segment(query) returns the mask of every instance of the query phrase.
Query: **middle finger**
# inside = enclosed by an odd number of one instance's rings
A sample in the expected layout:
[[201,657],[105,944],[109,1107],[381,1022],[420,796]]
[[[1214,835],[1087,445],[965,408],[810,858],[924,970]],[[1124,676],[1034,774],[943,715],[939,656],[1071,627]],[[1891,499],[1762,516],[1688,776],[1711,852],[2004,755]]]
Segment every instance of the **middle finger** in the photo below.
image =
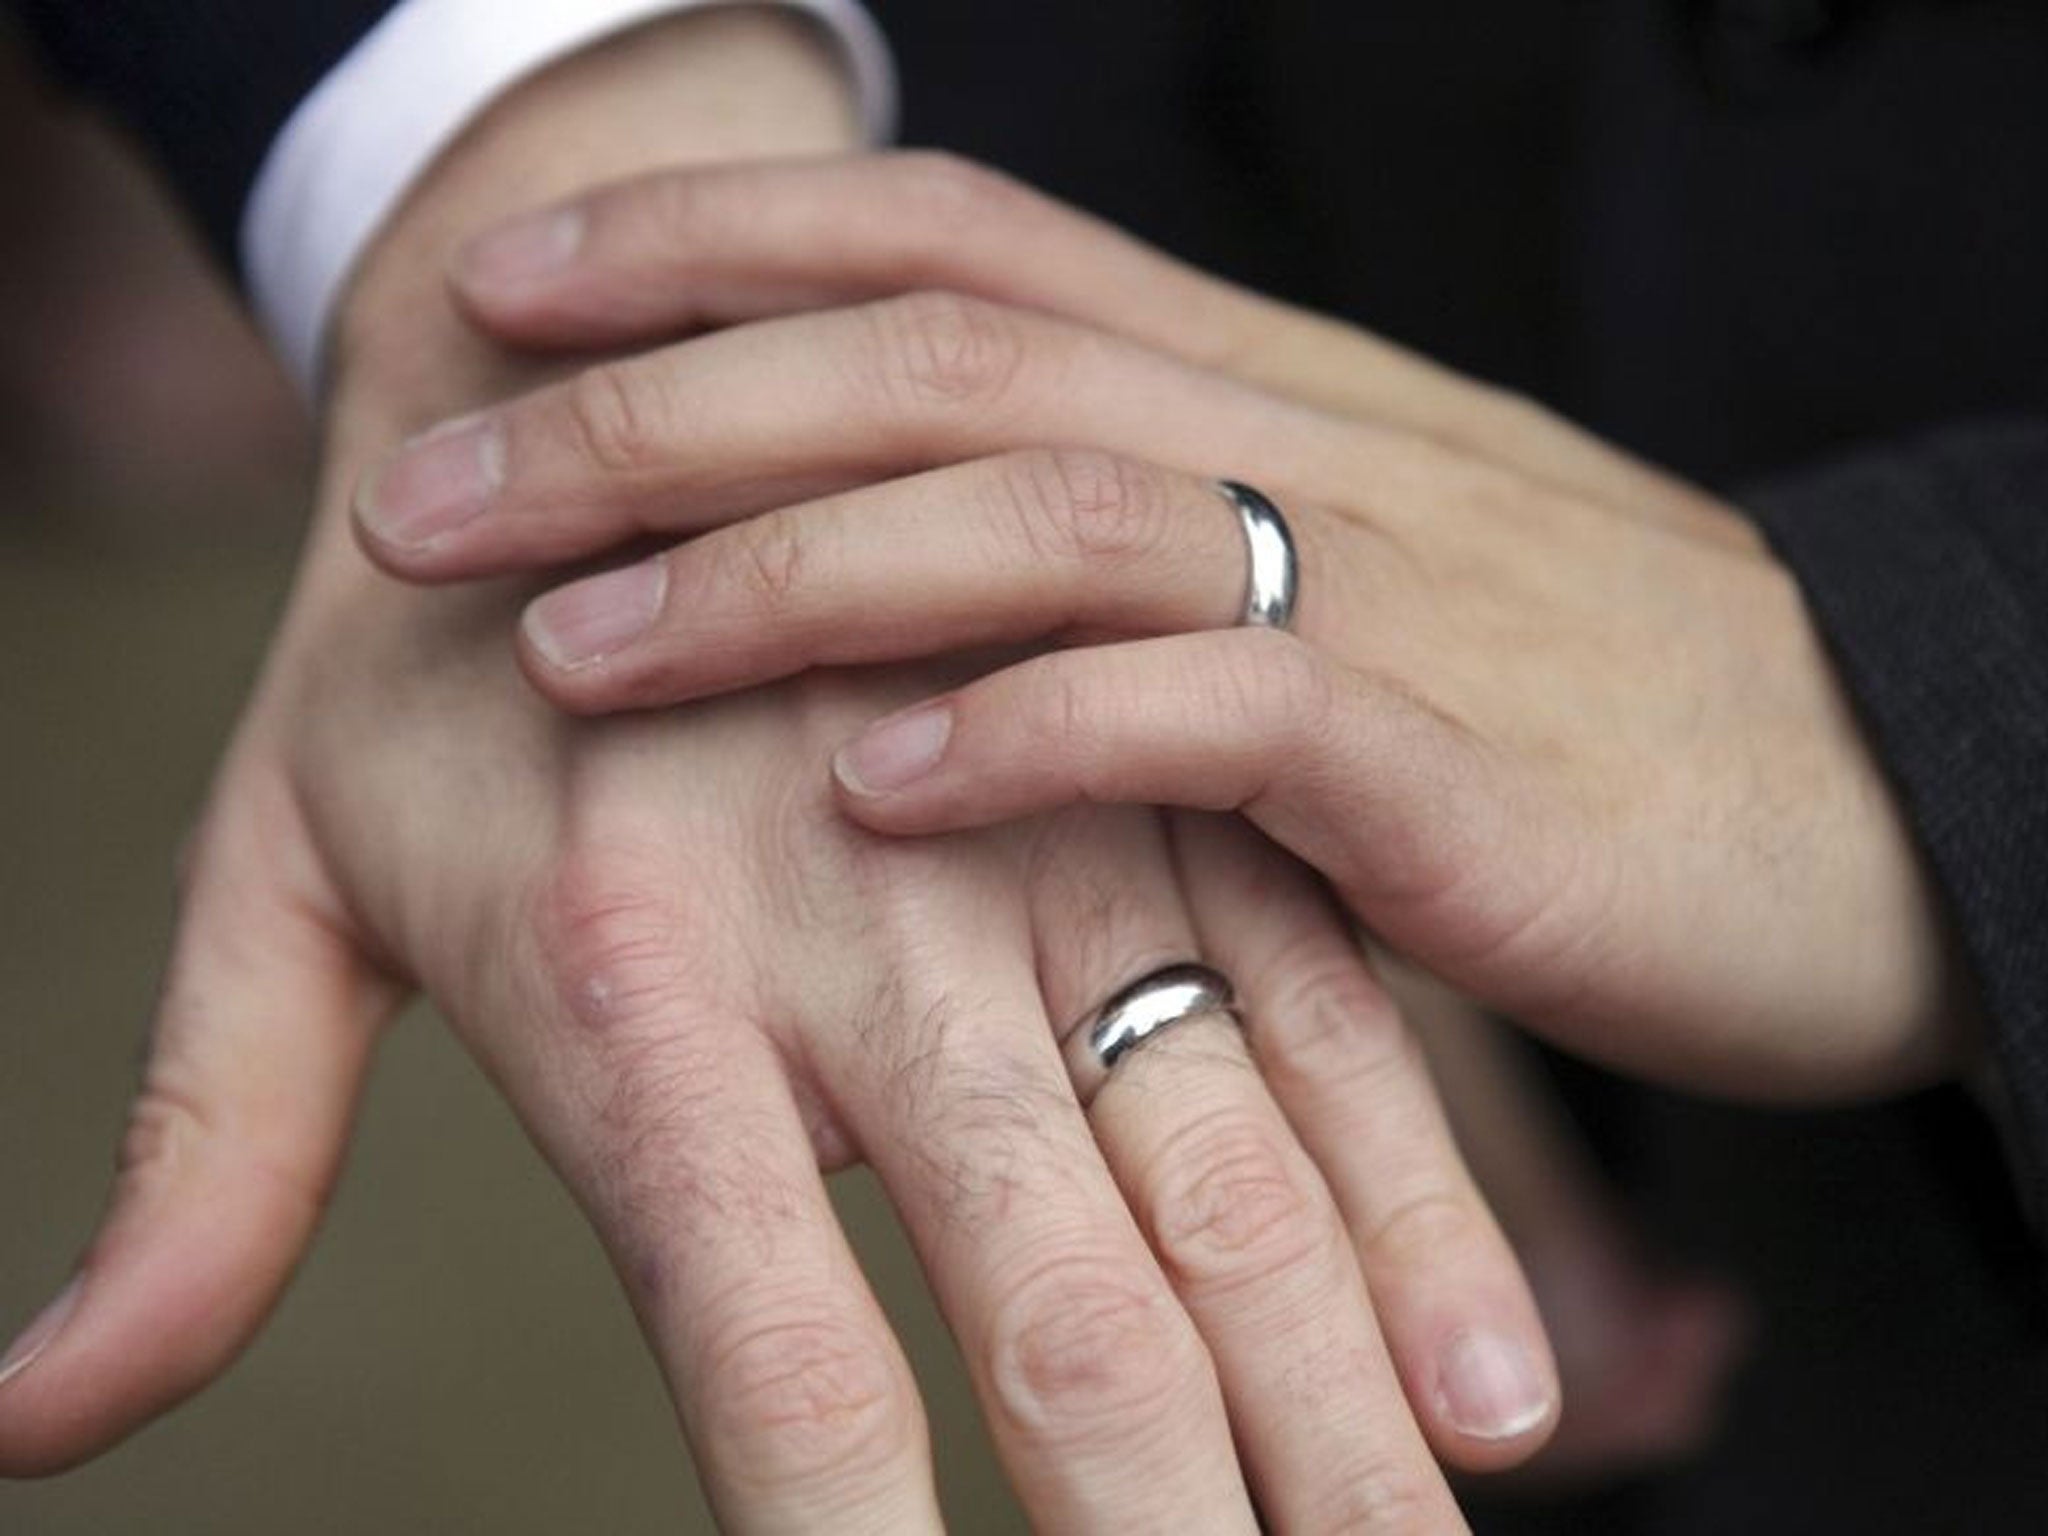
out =
[[1271,462],[1311,471],[1360,440],[1380,445],[1390,460],[1404,437],[1366,423],[1346,422],[1073,323],[940,292],[747,325],[591,369],[485,414],[437,427],[363,482],[356,501],[357,526],[371,555],[399,576],[439,581],[560,563],[648,534],[689,532],[794,500],[1010,448],[1050,443],[1097,447],[1219,474]]
[[[563,586],[532,603],[522,625],[522,656],[534,680],[558,703],[580,711],[673,703],[780,678],[813,666],[862,664],[1042,638],[1125,638],[1231,625],[1243,604],[1248,555],[1239,516],[1214,483],[1097,450],[1039,449],[1003,454],[773,512],[705,534],[646,562]],[[1303,536],[1314,527],[1294,509]]]

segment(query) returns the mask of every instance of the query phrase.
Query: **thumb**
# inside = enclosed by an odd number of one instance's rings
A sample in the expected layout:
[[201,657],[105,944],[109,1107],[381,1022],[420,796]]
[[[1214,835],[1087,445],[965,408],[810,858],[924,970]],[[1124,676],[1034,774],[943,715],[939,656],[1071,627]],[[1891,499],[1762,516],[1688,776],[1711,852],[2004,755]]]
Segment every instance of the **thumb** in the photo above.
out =
[[0,1475],[31,1476],[57,1472],[102,1451],[215,1378],[258,1331],[307,1246],[337,1172],[378,1027],[399,997],[349,940],[289,790],[258,775],[233,771],[195,844],[173,954],[152,1032],[147,1067],[129,1118],[112,1199],[75,1278],[0,1358]]

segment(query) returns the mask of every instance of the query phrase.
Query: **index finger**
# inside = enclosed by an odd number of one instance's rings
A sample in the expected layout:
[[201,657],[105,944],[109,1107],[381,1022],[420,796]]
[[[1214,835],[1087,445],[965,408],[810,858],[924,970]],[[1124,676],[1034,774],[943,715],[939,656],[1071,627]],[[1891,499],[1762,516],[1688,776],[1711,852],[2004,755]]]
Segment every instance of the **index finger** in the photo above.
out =
[[1699,493],[1525,398],[1462,375],[1360,328],[1291,306],[1211,276],[1001,173],[948,153],[914,152],[676,169],[629,180],[525,217],[488,234],[466,250],[454,273],[456,291],[482,326],[517,345],[605,349],[925,288],[939,288],[1060,316],[1319,408],[1415,432],[1547,482],[1659,518],[1705,527]]

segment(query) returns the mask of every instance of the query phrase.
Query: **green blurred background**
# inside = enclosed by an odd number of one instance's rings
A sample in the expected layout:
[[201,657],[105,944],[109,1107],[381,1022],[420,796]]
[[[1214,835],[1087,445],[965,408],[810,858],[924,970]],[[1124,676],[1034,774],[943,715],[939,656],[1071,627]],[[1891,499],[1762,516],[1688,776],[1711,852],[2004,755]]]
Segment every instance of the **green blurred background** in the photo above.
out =
[[[0,178],[19,205],[0,244],[0,875],[0,1335],[12,1336],[63,1283],[103,1199],[172,917],[171,866],[283,596],[306,467],[301,426],[284,389],[145,181],[99,133],[43,105],[23,71],[0,52]],[[214,1389],[91,1466],[43,1484],[0,1483],[0,1536],[319,1536],[326,1532],[677,1533],[711,1529],[660,1384],[609,1271],[575,1211],[438,1021],[415,1009],[382,1054],[346,1180],[313,1256],[258,1346]],[[873,1182],[858,1173],[838,1182],[842,1209],[925,1384],[948,1513],[959,1531],[1021,1531],[955,1357]]]

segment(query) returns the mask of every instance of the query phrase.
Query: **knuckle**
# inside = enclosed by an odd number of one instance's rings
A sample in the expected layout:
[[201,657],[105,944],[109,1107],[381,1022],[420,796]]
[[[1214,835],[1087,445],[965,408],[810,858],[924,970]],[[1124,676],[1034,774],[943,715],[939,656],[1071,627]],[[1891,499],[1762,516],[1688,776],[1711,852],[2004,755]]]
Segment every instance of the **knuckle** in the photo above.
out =
[[753,601],[754,605],[772,611],[784,607],[803,585],[809,566],[809,542],[789,521],[771,516],[752,523],[732,542],[733,575],[743,593]]
[[607,849],[583,849],[565,856],[543,882],[536,924],[543,964],[569,1019],[597,1039],[613,1035],[664,1010],[682,992],[686,977],[679,937],[680,919],[662,883],[631,854]]
[[1465,1528],[1444,1512],[1444,1502],[1420,1473],[1375,1457],[1350,1471],[1323,1504],[1308,1516],[1306,1530],[1351,1533],[1399,1533],[1403,1536],[1436,1536]]
[[630,478],[658,463],[662,438],[659,403],[649,398],[647,383],[617,364],[601,364],[582,371],[569,383],[563,402],[567,426],[574,446],[586,463],[607,475]]
[[175,1182],[194,1158],[231,1158],[241,1181],[257,1181],[292,1205],[320,1212],[331,1199],[338,1171],[330,1161],[302,1156],[295,1148],[266,1143],[213,1103],[202,1087],[181,1069],[174,1048],[158,1042],[158,1055],[129,1109],[116,1159],[117,1181],[126,1195]]
[[784,1306],[768,1317],[747,1317],[709,1347],[701,1380],[709,1440],[715,1460],[741,1479],[782,1488],[853,1479],[888,1468],[910,1454],[920,1429],[916,1403],[886,1347],[865,1328],[832,1317],[829,1301],[801,1309]]
[[1018,204],[1020,188],[1012,179],[980,163],[946,150],[905,151],[895,157],[895,171],[900,191],[911,214],[911,229],[948,237],[964,231],[984,230],[991,219],[1004,215]]
[[644,224],[643,232],[658,251],[689,251],[701,241],[707,214],[704,177],[697,171],[684,169],[661,171],[627,184],[616,196],[620,208]]
[[1186,683],[1191,695],[1219,719],[1256,725],[1259,736],[1287,758],[1306,759],[1334,722],[1336,690],[1328,666],[1312,649],[1288,633],[1262,628],[1240,628],[1217,633],[1200,652],[1188,657]]
[[1334,1256],[1340,1231],[1327,1201],[1318,1199],[1269,1129],[1233,1110],[1191,1124],[1163,1146],[1156,1164],[1151,1219],[1155,1243],[1163,1261],[1184,1286],[1212,1292],[1266,1284]]
[[1473,1201],[1462,1192],[1435,1185],[1407,1195],[1370,1223],[1359,1237],[1362,1251],[1376,1264],[1392,1268],[1410,1268],[1440,1264],[1445,1255],[1469,1248],[1478,1234],[1481,1222]]
[[1001,481],[1035,556],[1087,563],[1114,562],[1149,556],[1166,541],[1170,513],[1165,483],[1155,471],[1115,454],[1092,449],[1056,448],[1029,451],[1011,456]]
[[1099,1433],[1105,1426],[1157,1423],[1185,1399],[1201,1363],[1190,1327],[1163,1290],[1145,1285],[1141,1273],[1104,1257],[1069,1254],[1029,1275],[994,1311],[989,1375],[1001,1413],[1036,1435],[1080,1439]]
[[1365,968],[1363,959],[1348,953],[1330,954],[1327,939],[1320,936],[1312,953],[1280,951],[1272,960],[1271,972],[1277,979],[1269,1006],[1262,1010],[1251,1042],[1263,1069],[1350,1098],[1358,1098],[1399,1068],[1420,1068],[1419,1046],[1393,1005]]
[[888,397],[908,407],[988,407],[1003,400],[1024,366],[1024,337],[1011,315],[992,303],[945,291],[926,291],[882,302],[874,310],[879,331],[881,385]]
[[1042,737],[1059,744],[1064,749],[1086,756],[1099,731],[1092,698],[1083,678],[1057,654],[1034,663],[1023,685],[1025,713]]
[[1316,738],[1328,725],[1335,707],[1335,691],[1329,667],[1314,650],[1290,634],[1269,630],[1251,630],[1242,632],[1248,643],[1242,650],[1239,668],[1224,670],[1225,684],[1262,703],[1273,712],[1295,743],[1306,743]]
[[146,1185],[170,1178],[189,1148],[213,1132],[203,1101],[154,1071],[130,1106],[117,1157],[117,1176],[126,1185]]

